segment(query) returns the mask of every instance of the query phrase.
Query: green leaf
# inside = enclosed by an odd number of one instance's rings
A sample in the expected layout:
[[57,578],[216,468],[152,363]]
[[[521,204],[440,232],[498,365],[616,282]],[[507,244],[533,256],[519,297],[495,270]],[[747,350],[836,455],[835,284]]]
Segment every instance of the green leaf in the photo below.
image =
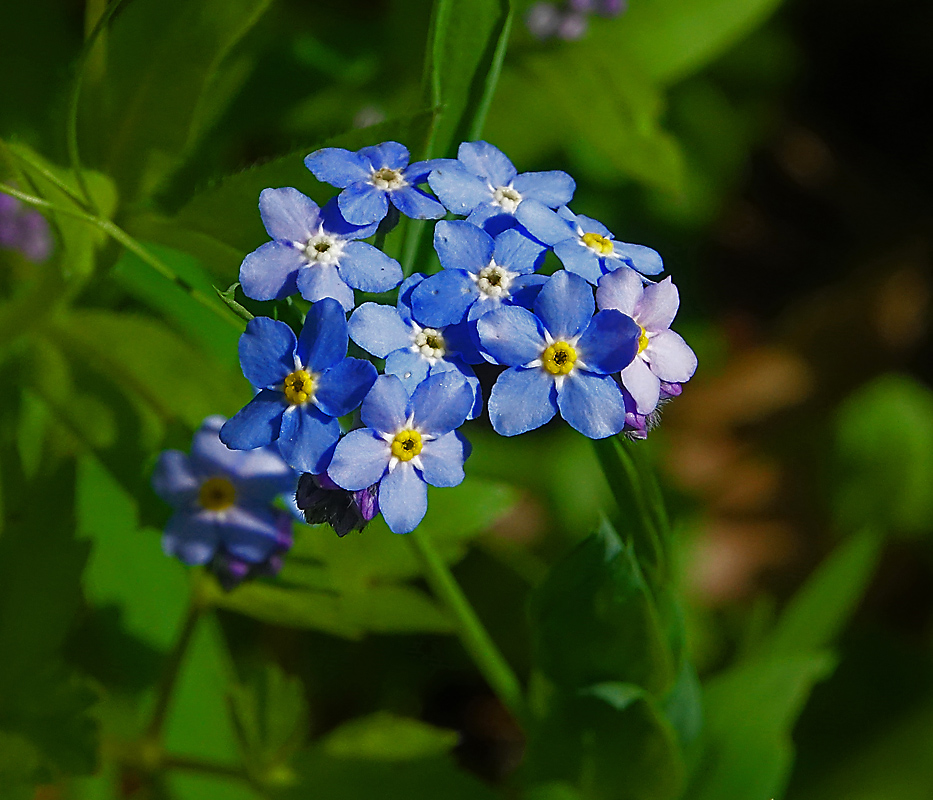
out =
[[684,766],[675,734],[650,697],[640,687],[618,683],[604,683],[553,699],[548,715],[529,743],[528,765],[536,780],[563,781],[581,788],[583,796],[597,800],[674,800],[681,796],[684,780]]
[[531,608],[536,663],[551,680],[564,688],[577,688],[598,682],[615,681],[639,685],[656,695],[662,694],[674,684],[675,668],[661,619],[631,548],[624,545],[607,521],[603,526],[554,566],[548,576],[532,595]]
[[152,194],[190,152],[236,87],[229,78],[246,79],[245,71],[227,69],[238,44],[270,5],[271,0],[206,0],[195,5],[181,0],[143,0],[128,5],[112,26],[108,43],[109,66],[107,79],[113,118],[110,126],[98,126],[97,134],[105,136],[108,173],[115,176],[127,195],[134,200]]
[[781,796],[793,762],[792,728],[814,684],[828,675],[833,665],[832,659],[823,653],[808,653],[802,655],[769,657],[743,663],[719,675],[707,684],[705,695],[706,721],[703,753],[687,795],[692,800],[756,800]]
[[362,759],[370,761],[398,762],[432,757],[448,753],[458,743],[459,735],[456,731],[436,727],[414,719],[400,717],[384,710],[372,715],[347,722],[328,735],[320,745],[324,753],[333,758]]
[[889,374],[881,376],[852,394],[840,408],[835,423],[836,455],[833,476],[837,483],[834,500],[835,517],[843,530],[857,530],[869,524],[878,530],[907,535],[918,535],[933,530],[933,429],[933,391],[910,377]]
[[877,564],[881,547],[881,537],[873,531],[865,531],[850,537],[838,547],[810,577],[807,582],[794,596],[764,645],[769,653],[788,655],[817,651],[832,644],[842,630],[860,600]]
[[435,4],[427,70],[430,77],[430,98],[438,112],[431,134],[426,157],[455,156],[457,146],[461,141],[477,139],[481,136],[484,121],[495,90],[506,49],[512,18],[511,3],[507,0],[440,0]]

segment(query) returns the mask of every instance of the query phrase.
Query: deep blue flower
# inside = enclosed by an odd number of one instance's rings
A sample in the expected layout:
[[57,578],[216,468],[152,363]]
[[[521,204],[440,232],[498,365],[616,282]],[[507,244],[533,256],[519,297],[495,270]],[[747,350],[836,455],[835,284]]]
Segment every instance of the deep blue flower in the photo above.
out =
[[264,189],[260,196],[259,206],[264,226],[273,240],[247,255],[240,268],[240,282],[246,296],[259,300],[281,299],[298,291],[307,301],[316,302],[326,297],[335,298],[347,312],[355,306],[352,288],[368,292],[384,292],[396,287],[403,278],[399,263],[371,245],[358,240],[373,235],[377,225],[359,226],[350,224],[341,216],[335,200],[329,201],[323,208],[294,188]]
[[449,372],[430,376],[410,396],[399,379],[393,375],[380,376],[361,405],[361,419],[366,428],[350,431],[338,444],[327,474],[344,489],[357,491],[378,483],[380,509],[390,529],[396,533],[409,533],[420,523],[427,509],[427,484],[439,487],[457,486],[464,478],[463,464],[469,453],[469,445],[455,430],[465,421],[473,402],[471,389],[458,373]]
[[[428,177],[429,184],[443,204],[453,213],[467,216],[468,221],[481,227],[496,217],[514,217],[518,208],[527,200],[532,199],[540,202],[546,207],[555,208],[570,202],[575,189],[575,183],[569,175],[561,171],[531,172],[519,174],[509,159],[499,150],[485,141],[461,143],[457,160],[441,161]],[[500,230],[506,225],[496,225]]]
[[540,202],[531,201],[522,204],[517,213],[517,218],[533,236],[552,247],[566,269],[581,276],[595,285],[603,275],[623,267],[630,267],[643,275],[654,275],[663,271],[663,263],[659,254],[649,247],[617,241],[609,230],[598,221],[582,215],[576,215],[567,208],[562,206],[556,213]]
[[514,229],[506,230],[493,239],[488,233],[466,221],[439,221],[435,227],[434,245],[444,270],[424,280],[412,293],[413,314],[427,325],[441,326],[459,322],[464,319],[472,321],[505,303],[530,306],[538,289],[547,280],[546,276],[532,274],[543,259],[545,248]]
[[217,436],[225,419],[217,416],[206,419],[193,438],[190,456],[178,450],[162,451],[151,480],[155,491],[176,510],[163,534],[163,550],[190,565],[212,564],[227,589],[249,575],[274,573],[281,564],[281,556],[291,545],[291,519],[288,513],[270,505],[279,494],[294,492],[298,476],[285,462],[274,447],[265,447],[247,451],[229,450]]
[[304,519],[308,524],[329,524],[340,538],[354,530],[361,530],[379,513],[378,494],[378,484],[356,491],[350,491],[338,486],[325,472],[317,476],[306,472],[300,477],[295,497],[297,507],[302,511]]
[[483,316],[477,322],[477,330],[482,346],[496,362],[510,367],[497,378],[488,402],[489,417],[495,430],[502,435],[511,436],[542,426],[558,413],[574,428],[590,438],[602,438],[620,432],[625,424],[625,406],[620,388],[609,374],[620,371],[631,362],[637,352],[640,327],[620,311],[606,310],[596,313],[592,290],[582,278],[561,270],[550,278],[540,292],[531,311],[517,306],[504,307]]
[[418,219],[436,219],[444,216],[445,210],[439,202],[417,187],[418,183],[424,183],[428,174],[441,160],[425,161],[409,164],[409,151],[401,144],[390,141],[353,152],[340,148],[325,148],[309,154],[305,159],[305,166],[320,180],[342,189],[337,199],[340,210],[346,220],[355,225],[366,225],[381,221],[387,214],[390,202],[404,215]]
[[348,342],[347,321],[337,300],[327,298],[311,306],[298,339],[286,323],[263,317],[251,319],[238,344],[242,372],[259,393],[222,427],[221,438],[226,445],[236,450],[247,450],[277,442],[282,455],[291,466],[302,472],[320,473],[326,467],[328,455],[341,434],[337,418],[357,408],[376,378],[376,369],[367,361],[346,357]]
[[399,376],[407,391],[411,392],[428,377],[446,372],[456,372],[465,379],[473,392],[474,402],[469,419],[478,416],[482,410],[482,397],[479,382],[469,364],[481,363],[483,359],[472,340],[465,322],[443,326],[427,326],[412,310],[411,297],[425,277],[415,273],[400,286],[397,307],[364,302],[351,316],[349,324],[350,337],[362,348],[378,358],[385,358],[385,373]]

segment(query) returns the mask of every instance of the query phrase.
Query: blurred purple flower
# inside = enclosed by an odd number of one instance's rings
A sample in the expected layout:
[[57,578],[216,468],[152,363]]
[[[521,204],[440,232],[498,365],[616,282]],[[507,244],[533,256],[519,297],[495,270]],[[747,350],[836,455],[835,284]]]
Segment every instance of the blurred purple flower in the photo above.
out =
[[5,249],[18,250],[24,257],[33,262],[40,263],[44,261],[50,256],[52,249],[52,238],[47,220],[38,212],[25,208],[16,198],[0,193],[0,248]]

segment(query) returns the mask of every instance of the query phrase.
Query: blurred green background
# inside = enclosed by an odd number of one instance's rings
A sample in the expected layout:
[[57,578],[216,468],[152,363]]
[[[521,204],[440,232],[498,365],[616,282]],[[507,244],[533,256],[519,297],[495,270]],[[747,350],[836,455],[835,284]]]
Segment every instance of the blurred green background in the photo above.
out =
[[[265,186],[295,186],[321,202],[332,194],[302,167],[302,157],[325,144],[355,148],[396,137],[420,156],[433,117],[425,61],[449,64],[439,89],[450,110],[476,105],[508,4],[490,0],[458,5],[446,38],[430,53],[430,0],[130,0],[82,60],[84,38],[106,10],[101,0],[0,3],[0,180],[73,212],[82,210],[56,182],[82,194],[68,145],[76,65],[84,63],[74,128],[95,220],[49,212],[54,253],[41,265],[0,249],[0,798],[74,798],[429,797],[630,798],[928,800],[933,792],[933,351],[930,336],[933,128],[923,112],[933,94],[933,3],[899,0],[883,5],[835,0],[636,0],[616,19],[594,18],[579,41],[537,40],[523,24],[529,4],[515,1],[506,57],[482,134],[523,170],[565,169],[578,181],[573,210],[601,219],[620,239],[657,248],[682,295],[676,328],[698,353],[700,368],[640,451],[659,473],[678,541],[672,585],[681,599],[688,655],[704,685],[706,746],[686,750],[684,779],[618,789],[527,783],[529,742],[472,666],[405,544],[379,524],[343,541],[327,530],[303,528],[281,578],[222,594],[215,584],[161,555],[158,532],[170,514],[148,487],[154,457],[163,447],[185,448],[205,415],[234,413],[251,395],[236,362],[241,325],[214,293],[235,283],[241,258],[266,240],[255,202]],[[525,610],[550,569],[608,513],[625,521],[588,441],[559,426],[507,441],[477,422],[464,486],[433,493],[426,524],[503,653],[524,680],[536,680],[535,620]],[[199,625],[179,672],[164,744],[199,764],[154,762],[140,739],[192,590],[219,608]],[[436,133],[436,155],[451,155],[470,127],[452,110]],[[108,226],[143,246],[143,258]],[[239,763],[260,780],[240,781]]]

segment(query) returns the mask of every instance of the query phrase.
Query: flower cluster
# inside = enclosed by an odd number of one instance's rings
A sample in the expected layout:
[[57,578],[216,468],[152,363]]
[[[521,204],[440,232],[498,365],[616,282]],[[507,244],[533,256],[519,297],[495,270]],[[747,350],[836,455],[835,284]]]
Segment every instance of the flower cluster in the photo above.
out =
[[627,5],[625,0],[566,0],[560,3],[548,2],[537,2],[528,11],[525,18],[527,28],[533,35],[542,40],[550,39],[555,37],[569,41],[579,39],[584,35],[588,27],[589,16],[594,13],[604,17],[614,17],[623,12]]
[[[586,437],[646,436],[660,403],[678,394],[697,366],[693,352],[670,327],[680,301],[672,281],[651,282],[664,266],[654,249],[619,241],[599,221],[571,212],[574,179],[560,171],[519,173],[503,153],[486,142],[463,142],[456,158],[411,163],[404,145],[388,142],[354,152],[330,147],[311,154],[304,161],[313,174],[341,191],[321,208],[294,188],[265,189],[259,199],[260,214],[271,240],[246,257],[239,276],[245,295],[260,300],[281,299],[298,292],[311,304],[301,331],[266,316],[250,319],[238,346],[242,368],[257,394],[220,429],[220,441],[237,452],[276,447],[287,465],[303,473],[296,500],[309,523],[329,522],[339,535],[361,528],[379,512],[393,532],[406,533],[418,526],[427,509],[427,486],[448,487],[461,483],[470,446],[458,429],[486,412],[495,432],[508,437],[538,428],[558,415]],[[417,273],[404,279],[401,264],[364,239],[390,231],[399,214],[434,221],[433,242],[442,270],[432,275]],[[383,292],[397,288],[397,303],[358,302],[354,292]],[[482,363],[500,368],[487,395],[473,368]],[[549,250],[564,266],[553,275],[540,272]],[[374,361],[346,356],[350,339]],[[189,561],[207,557],[199,550],[182,556]]]

